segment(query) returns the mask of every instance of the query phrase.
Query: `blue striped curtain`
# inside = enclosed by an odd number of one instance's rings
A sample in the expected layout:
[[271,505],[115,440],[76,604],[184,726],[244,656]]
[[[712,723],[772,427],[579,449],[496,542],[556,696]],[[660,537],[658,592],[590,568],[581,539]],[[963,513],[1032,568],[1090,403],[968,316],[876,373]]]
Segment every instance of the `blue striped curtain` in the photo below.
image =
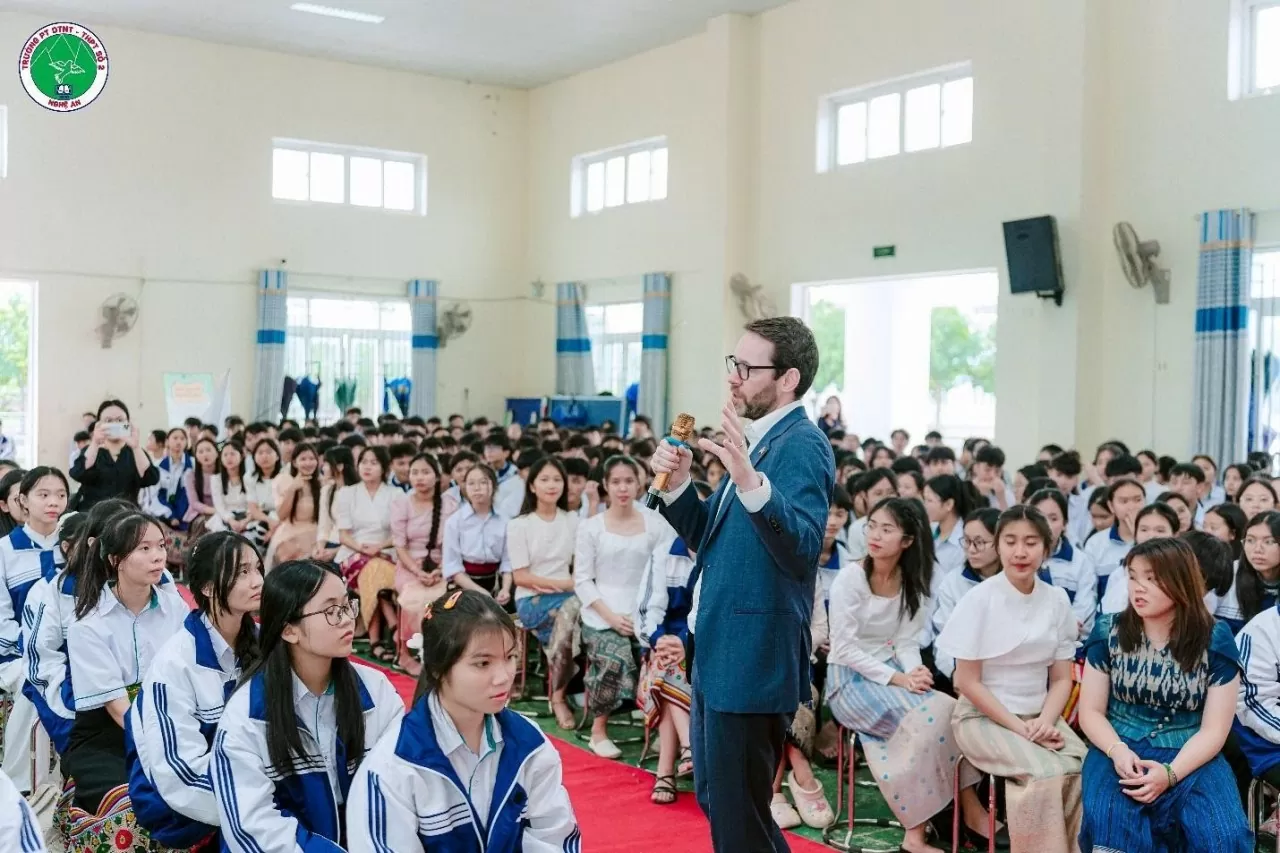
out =
[[283,270],[262,270],[259,279],[259,305],[256,344],[252,419],[276,422],[280,420],[280,409],[285,371],[285,344],[287,321],[287,272]]
[[556,393],[560,395],[587,396],[595,394],[591,346],[585,312],[585,288],[580,282],[557,283],[556,360]]
[[437,310],[438,280],[416,279],[408,282],[408,295],[411,303],[412,323],[412,381],[410,413],[427,419],[436,414],[437,366],[438,341],[437,332]]
[[1254,215],[1246,210],[1207,211],[1201,218],[1200,254],[1198,267],[1194,382],[1193,387],[1193,452],[1211,455],[1222,466],[1245,459],[1249,373],[1248,309],[1254,235]]
[[643,330],[638,412],[651,418],[655,430],[663,433],[668,422],[668,345],[670,326],[670,305],[671,275],[667,273],[652,273],[644,276],[643,295]]

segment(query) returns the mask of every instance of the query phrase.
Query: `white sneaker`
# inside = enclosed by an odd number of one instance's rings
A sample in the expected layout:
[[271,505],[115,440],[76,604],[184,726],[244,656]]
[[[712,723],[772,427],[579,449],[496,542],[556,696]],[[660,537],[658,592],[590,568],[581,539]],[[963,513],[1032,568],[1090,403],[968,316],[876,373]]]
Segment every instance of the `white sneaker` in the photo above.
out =
[[774,794],[770,807],[771,816],[780,829],[790,829],[802,825],[801,817],[782,792]]
[[611,760],[619,759],[622,755],[621,750],[607,737],[598,741],[594,740],[590,741],[590,746],[593,752],[599,757]]

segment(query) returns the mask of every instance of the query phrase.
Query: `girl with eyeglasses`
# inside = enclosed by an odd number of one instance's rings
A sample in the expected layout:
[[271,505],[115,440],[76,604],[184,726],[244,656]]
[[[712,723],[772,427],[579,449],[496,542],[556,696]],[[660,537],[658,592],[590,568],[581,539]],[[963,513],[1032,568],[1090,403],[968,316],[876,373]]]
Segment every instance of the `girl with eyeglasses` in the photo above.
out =
[[[932,624],[935,635],[944,629],[960,599],[978,584],[1001,571],[995,543],[995,533],[1000,511],[991,507],[971,511],[958,528],[962,533],[960,541],[967,557],[960,570],[948,574],[937,583],[933,605]],[[947,681],[944,686],[949,687],[955,668],[955,660],[939,650],[935,650],[935,668]]]
[[113,517],[78,568],[75,598],[75,617],[68,628],[67,647],[76,718],[62,762],[63,772],[75,782],[74,805],[93,815],[114,806],[127,791],[128,769],[126,761],[125,718],[158,653],[181,628],[190,608],[170,584],[163,584],[167,557],[166,532],[158,521],[137,511]]
[[1275,510],[1280,502],[1274,487],[1270,481],[1255,476],[1243,483],[1238,494],[1236,502],[1244,512],[1247,518],[1252,519],[1261,513]]
[[335,853],[346,848],[344,811],[355,771],[369,749],[404,715],[404,703],[381,671],[349,662],[360,607],[336,569],[315,561],[293,561],[274,568],[263,584],[260,609],[259,658],[227,703],[214,737],[211,777],[218,808],[222,850],[237,853],[302,850],[308,853]]
[[209,781],[212,739],[227,696],[235,686],[243,668],[252,667],[258,656],[257,628],[252,616],[260,605],[263,563],[252,543],[242,536],[225,531],[207,535],[194,545],[187,564],[187,581],[198,608],[187,615],[182,628],[153,661],[128,720],[129,794],[138,823],[159,843],[184,851],[216,833],[218,809]]
[[497,853],[581,850],[581,838],[569,796],[563,785],[561,760],[555,748],[537,726],[506,707],[515,677],[520,646],[518,628],[490,595],[469,590],[456,590],[428,605],[421,622],[422,669],[412,707],[402,718],[392,721],[389,731],[363,760],[350,788],[348,849],[353,853],[485,850]]
[[1280,591],[1280,512],[1271,511],[1260,514],[1250,520],[1243,542],[1243,552],[1237,566],[1233,585],[1222,598],[1214,615],[1228,624],[1234,634],[1238,634],[1244,625],[1260,613],[1276,606]]
[[[861,737],[866,758],[882,794],[906,832],[900,848],[913,853],[931,853],[936,850],[925,839],[929,820],[952,802],[953,776],[960,753],[952,733],[951,714],[955,701],[935,690],[931,673],[921,660],[919,637],[929,616],[931,580],[934,567],[932,540],[926,516],[917,501],[890,497],[872,508],[867,527],[868,557],[840,573],[832,586],[830,603],[831,647],[828,659],[827,701],[835,720]],[[962,771],[960,805],[967,825],[975,831],[986,826],[988,816],[973,791],[979,775],[971,768]]]

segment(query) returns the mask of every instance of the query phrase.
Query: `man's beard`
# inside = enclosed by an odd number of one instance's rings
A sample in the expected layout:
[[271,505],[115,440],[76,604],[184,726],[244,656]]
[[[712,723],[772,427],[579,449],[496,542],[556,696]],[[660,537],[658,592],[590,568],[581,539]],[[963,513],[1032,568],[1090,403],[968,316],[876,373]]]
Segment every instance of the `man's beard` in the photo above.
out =
[[770,385],[745,402],[740,416],[752,420],[758,420],[766,416],[776,407],[777,399],[777,390],[774,385]]

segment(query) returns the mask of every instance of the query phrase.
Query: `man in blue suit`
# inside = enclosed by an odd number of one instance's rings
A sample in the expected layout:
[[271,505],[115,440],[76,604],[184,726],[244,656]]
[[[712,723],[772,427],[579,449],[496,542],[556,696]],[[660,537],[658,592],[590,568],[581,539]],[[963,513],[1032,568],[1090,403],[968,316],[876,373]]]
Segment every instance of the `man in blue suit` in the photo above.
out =
[[[723,446],[703,438],[698,445],[719,458],[728,472],[716,493],[702,502],[689,487],[690,449],[663,441],[652,459],[653,470],[671,474],[661,511],[687,543],[696,543],[695,588],[690,624],[694,633],[692,727],[691,736],[697,800],[710,821],[714,849],[720,853],[766,853],[790,849],[770,815],[772,782],[782,754],[785,733],[800,702],[810,702],[810,623],[816,572],[835,475],[834,457],[828,440],[808,419],[799,400],[811,385],[818,368],[818,351],[813,335],[799,319],[782,317],[752,321],[727,360],[729,399],[722,412]],[[744,429],[739,417],[752,421]]]

